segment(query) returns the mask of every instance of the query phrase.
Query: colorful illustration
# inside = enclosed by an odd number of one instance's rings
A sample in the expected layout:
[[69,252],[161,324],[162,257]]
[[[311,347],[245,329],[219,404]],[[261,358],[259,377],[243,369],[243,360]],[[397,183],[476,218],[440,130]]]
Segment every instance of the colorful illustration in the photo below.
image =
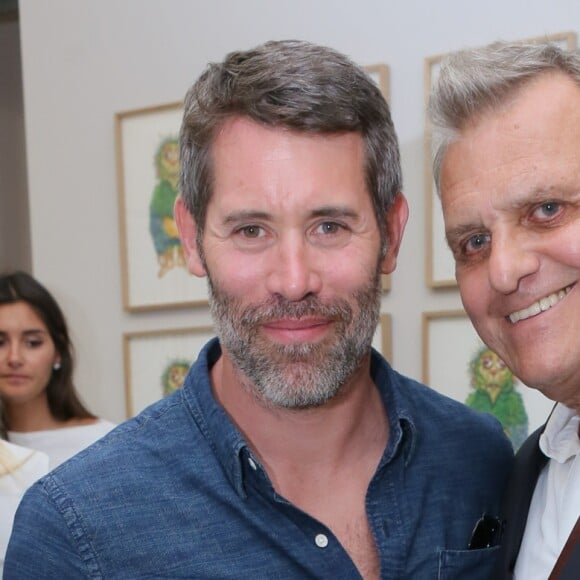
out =
[[173,136],[163,140],[160,145],[155,156],[155,163],[156,175],[158,180],[153,192],[150,205],[150,233],[153,239],[159,267],[158,277],[162,277],[166,272],[175,267],[185,267],[184,255],[173,216],[173,207],[178,191],[179,167],[179,150],[177,137]]
[[180,388],[187,374],[191,363],[189,361],[182,359],[176,359],[169,362],[163,373],[161,380],[162,391],[164,397],[169,395],[179,388]]
[[469,367],[471,378],[471,386],[474,390],[467,398],[466,405],[475,409],[493,414],[501,423],[515,450],[519,448],[528,435],[528,418],[522,398],[515,388],[516,378],[500,357],[484,345],[477,352],[471,361]]

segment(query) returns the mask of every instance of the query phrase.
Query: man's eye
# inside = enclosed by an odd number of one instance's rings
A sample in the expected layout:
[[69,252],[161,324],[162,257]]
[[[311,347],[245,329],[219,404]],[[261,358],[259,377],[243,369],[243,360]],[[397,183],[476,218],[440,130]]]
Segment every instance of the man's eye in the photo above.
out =
[[322,222],[318,227],[319,232],[323,234],[332,234],[336,233],[342,229],[342,227],[340,224],[333,222]]
[[560,203],[555,201],[548,201],[536,207],[533,211],[533,216],[536,218],[542,219],[554,217],[556,215],[560,212],[562,207]]
[[263,229],[259,226],[253,225],[249,225],[241,228],[237,231],[247,238],[256,238],[260,237],[264,235]]
[[464,245],[464,252],[467,254],[477,252],[483,248],[489,241],[491,237],[487,234],[476,234],[468,239]]

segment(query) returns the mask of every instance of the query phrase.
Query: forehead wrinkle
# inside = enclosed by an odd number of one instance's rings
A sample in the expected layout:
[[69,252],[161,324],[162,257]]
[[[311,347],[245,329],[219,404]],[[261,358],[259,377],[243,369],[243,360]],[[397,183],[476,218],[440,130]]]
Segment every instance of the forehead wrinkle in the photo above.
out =
[[[493,195],[487,196],[485,191],[479,192],[479,182],[481,174],[474,178],[459,179],[445,190],[442,196],[443,206],[447,211],[452,207],[459,207],[463,210],[472,204],[466,200],[476,198],[481,195],[487,197],[487,209],[493,211],[521,210],[533,204],[547,201],[552,198],[557,199],[564,189],[565,184],[543,184],[544,179],[539,177],[530,169],[524,170],[513,175],[513,173],[493,186]],[[460,193],[451,193],[446,197],[445,192],[456,190]],[[547,179],[553,180],[553,176],[549,175]],[[493,169],[486,173],[494,173]],[[446,199],[450,195],[452,199]]]

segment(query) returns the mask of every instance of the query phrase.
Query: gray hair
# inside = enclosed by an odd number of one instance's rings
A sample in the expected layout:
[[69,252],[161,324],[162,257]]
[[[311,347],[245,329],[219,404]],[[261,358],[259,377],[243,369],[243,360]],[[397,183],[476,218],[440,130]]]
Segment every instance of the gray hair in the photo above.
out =
[[471,122],[486,113],[497,109],[506,103],[523,85],[540,75],[553,72],[560,72],[567,75],[580,85],[580,50],[564,50],[555,44],[519,43],[496,42],[484,47],[459,51],[451,54],[442,62],[437,81],[431,93],[428,111],[433,127],[432,142],[434,179],[439,192],[441,167],[448,146],[459,137],[459,133]]
[[234,116],[244,116],[266,126],[279,127],[314,134],[337,134],[354,131],[362,135],[365,143],[365,162],[366,184],[371,195],[384,246],[386,237],[384,215],[402,186],[399,147],[389,108],[378,87],[363,69],[335,50],[302,41],[288,40],[268,42],[249,51],[229,53],[223,62],[210,64],[187,93],[184,106],[184,115],[180,136],[180,161],[181,165],[180,188],[184,203],[196,222],[199,243],[204,226],[207,208],[212,192],[212,173],[211,148],[214,137],[225,120]]

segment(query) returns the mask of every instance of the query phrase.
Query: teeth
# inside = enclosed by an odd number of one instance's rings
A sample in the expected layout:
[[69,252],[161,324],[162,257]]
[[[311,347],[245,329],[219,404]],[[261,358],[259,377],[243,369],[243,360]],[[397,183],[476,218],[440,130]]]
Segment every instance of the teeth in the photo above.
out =
[[513,313],[509,315],[509,319],[513,323],[535,316],[541,312],[548,310],[559,302],[568,294],[572,287],[573,286],[569,286],[548,296],[543,298],[526,308]]

